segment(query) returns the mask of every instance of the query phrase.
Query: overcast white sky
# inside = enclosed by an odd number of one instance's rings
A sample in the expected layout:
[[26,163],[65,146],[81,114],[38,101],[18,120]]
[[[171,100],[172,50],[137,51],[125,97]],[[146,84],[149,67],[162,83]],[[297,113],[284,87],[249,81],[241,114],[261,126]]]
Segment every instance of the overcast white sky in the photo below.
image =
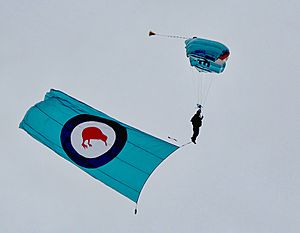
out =
[[[0,0],[0,78],[1,124],[0,215],[0,233],[52,233],[73,232],[105,233],[126,232],[185,233],[189,232],[218,233],[300,233],[300,134],[299,85],[300,71],[298,59],[300,51],[299,23],[300,19],[300,2],[296,0],[213,1],[193,0],[188,1],[170,0],[135,1],[95,0],[57,0],[53,1],[39,0]],[[20,130],[18,126],[28,108],[42,99],[45,93],[51,88],[59,89],[124,122],[166,140],[169,135],[183,142],[189,140],[191,133],[190,118],[195,110],[195,76],[185,55],[184,41],[146,37],[150,29],[162,33],[204,37],[222,42],[230,48],[231,54],[226,70],[213,84],[204,110],[205,118],[198,144],[185,147],[174,153],[155,171],[146,184],[139,201],[139,215],[133,215],[134,203],[86,174]]]

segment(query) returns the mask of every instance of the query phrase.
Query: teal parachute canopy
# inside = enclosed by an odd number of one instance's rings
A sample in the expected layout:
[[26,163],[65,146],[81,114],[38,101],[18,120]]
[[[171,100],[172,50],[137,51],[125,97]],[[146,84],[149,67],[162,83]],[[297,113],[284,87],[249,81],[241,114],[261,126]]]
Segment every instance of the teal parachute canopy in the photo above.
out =
[[28,134],[54,151],[62,157],[92,176],[133,201],[137,202],[141,191],[146,181],[159,164],[179,147],[150,135],[115,119],[83,103],[60,91],[53,89],[46,94],[44,100],[38,103],[29,109],[20,124],[20,128],[24,129]]
[[191,66],[195,67],[198,71],[203,72],[221,73],[225,70],[226,62],[229,56],[229,49],[224,45],[218,42],[204,39],[195,37],[185,40],[186,48],[186,54],[190,61]]

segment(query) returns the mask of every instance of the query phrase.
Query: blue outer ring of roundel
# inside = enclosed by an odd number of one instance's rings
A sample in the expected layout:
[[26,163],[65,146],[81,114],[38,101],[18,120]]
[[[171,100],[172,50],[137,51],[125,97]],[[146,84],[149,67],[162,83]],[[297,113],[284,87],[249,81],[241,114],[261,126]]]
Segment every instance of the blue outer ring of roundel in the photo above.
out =
[[[127,139],[127,132],[125,127],[116,122],[107,119],[92,115],[85,114],[81,114],[74,117],[67,121],[63,127],[61,133],[60,137],[62,146],[64,150],[71,160],[80,166],[87,168],[97,168],[106,164],[115,158],[121,151],[126,143]],[[77,152],[72,145],[71,140],[71,134],[75,127],[80,124],[89,121],[94,121],[103,123],[109,126],[115,131],[116,135],[116,139],[112,147],[108,151],[103,154],[101,154],[97,157],[93,158],[88,158],[84,157]]]

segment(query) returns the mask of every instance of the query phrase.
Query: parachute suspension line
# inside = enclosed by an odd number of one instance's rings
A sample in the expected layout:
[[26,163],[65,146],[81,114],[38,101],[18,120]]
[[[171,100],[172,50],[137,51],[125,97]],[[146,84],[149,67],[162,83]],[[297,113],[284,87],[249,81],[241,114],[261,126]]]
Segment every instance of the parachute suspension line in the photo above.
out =
[[201,84],[201,102],[200,100],[202,107],[204,104],[205,91],[207,87],[206,86],[206,82],[205,78],[206,78],[204,73],[203,72],[200,74]]
[[202,105],[203,103],[202,104],[203,94],[203,81],[202,74],[201,72],[200,77],[198,77],[198,101],[197,105],[198,104]]
[[173,35],[171,35],[159,34],[151,31],[150,30],[148,35],[151,36],[157,36],[170,38],[177,39],[188,39],[188,37]]
[[199,73],[196,71],[194,71],[194,79],[195,81],[194,80],[195,95],[197,107],[200,103],[201,105],[201,99],[202,97],[201,94],[202,80],[203,79],[199,78]]
[[208,87],[204,94],[203,101],[202,105],[203,104],[204,105],[206,103],[210,89],[214,80],[212,77],[210,80],[209,78],[209,82]]
[[211,78],[207,77],[205,72],[198,72],[196,73],[195,74],[195,85],[197,100],[197,106],[201,105],[203,107],[205,104],[207,100],[209,92],[213,82],[214,78]]
[[203,107],[205,101],[204,100],[207,88],[207,82],[206,77],[204,77],[203,73],[201,79],[202,80],[202,84],[201,95],[201,103]]

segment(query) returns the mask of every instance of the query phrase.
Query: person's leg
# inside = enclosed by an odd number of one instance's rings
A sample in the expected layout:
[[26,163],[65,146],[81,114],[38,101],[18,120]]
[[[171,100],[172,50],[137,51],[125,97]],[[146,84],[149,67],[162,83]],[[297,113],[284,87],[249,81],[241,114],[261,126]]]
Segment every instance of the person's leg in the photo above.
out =
[[193,127],[193,134],[192,139],[191,137],[192,142],[196,144],[196,139],[199,134],[199,128],[197,127]]

